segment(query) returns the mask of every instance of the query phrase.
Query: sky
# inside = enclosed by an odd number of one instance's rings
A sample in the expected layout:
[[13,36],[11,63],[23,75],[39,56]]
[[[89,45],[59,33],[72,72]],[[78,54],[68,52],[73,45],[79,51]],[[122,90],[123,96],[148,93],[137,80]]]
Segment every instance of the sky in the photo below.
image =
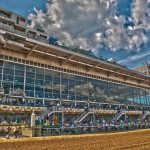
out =
[[59,38],[60,43],[64,43],[69,46],[75,47],[79,47],[83,49],[88,50],[92,49],[95,54],[96,55],[105,57],[109,59],[114,58],[118,63],[126,66],[130,68],[140,65],[144,64],[146,60],[150,64],[150,0],[84,0],[21,0],[17,0],[9,1],[11,0],[0,1],[0,7],[19,14],[24,16],[31,20],[30,28],[36,28],[40,27],[44,29],[49,36],[53,36]]

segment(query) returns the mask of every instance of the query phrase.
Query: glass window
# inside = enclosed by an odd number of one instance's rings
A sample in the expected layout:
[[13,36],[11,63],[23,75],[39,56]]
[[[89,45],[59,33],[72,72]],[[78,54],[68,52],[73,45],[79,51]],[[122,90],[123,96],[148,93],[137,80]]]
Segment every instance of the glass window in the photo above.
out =
[[61,96],[62,99],[67,99],[68,100],[69,99],[69,95],[67,94],[62,94],[62,98]]
[[45,98],[52,98],[52,93],[46,92],[45,93]]
[[52,89],[46,87],[45,90],[45,92],[49,92],[52,93]]
[[69,79],[69,85],[75,85],[76,84],[75,80],[73,80]]
[[35,97],[39,98],[43,98],[44,97],[44,93],[41,91],[36,91],[35,93]]
[[3,74],[3,80],[10,81],[12,81],[13,83],[14,76],[10,75]]
[[75,80],[76,79],[75,75],[70,74],[69,73],[67,78],[67,76],[64,78],[74,79]]
[[7,74],[14,75],[14,70],[13,69],[5,68],[4,67],[3,74]]
[[60,99],[60,93],[53,93],[53,98],[56,99]]
[[43,80],[35,79],[35,84],[38,85],[43,85],[44,84]]
[[36,74],[36,79],[42,79],[43,80],[44,79],[44,75],[42,74]]
[[5,61],[4,64],[4,68],[14,69],[14,63],[8,62]]
[[35,91],[43,91],[43,86],[37,86],[36,84],[35,89]]
[[[82,96],[76,95],[76,100],[81,101],[83,100]],[[91,99],[90,98],[90,100],[91,100]]]
[[26,90],[33,90],[34,92],[34,85],[29,85],[31,86],[27,85],[25,87]]
[[68,84],[68,79],[64,78],[61,78],[62,85],[63,84]]
[[36,73],[39,74],[44,74],[44,69],[40,68],[36,68]]
[[55,83],[55,85],[53,82],[52,87],[53,85],[53,90],[59,90],[60,88],[60,84],[59,83]]
[[20,17],[20,21],[25,23],[26,19],[25,21],[25,18]]
[[15,71],[15,75],[20,76],[24,76],[24,71],[16,70]]
[[54,77],[60,77],[60,72],[53,71],[53,73],[52,73]]
[[23,84],[24,82],[24,77],[15,76],[15,82],[19,82]]
[[61,72],[61,77],[64,78],[68,78],[68,75],[70,74],[62,73]]
[[46,75],[45,78],[45,80],[50,81],[52,81],[52,76],[50,76]]
[[2,74],[0,74],[0,81],[2,78]]
[[34,79],[30,78],[26,78],[26,84],[34,84]]
[[34,91],[30,90],[29,91],[25,91],[26,98],[27,97],[34,97]]
[[30,66],[26,66],[26,72],[30,72],[34,73],[35,71],[35,67]]
[[81,81],[76,81],[76,85],[81,85]]
[[44,71],[45,76],[52,76],[52,72],[53,73],[51,70],[46,70],[45,68],[45,73]]
[[76,76],[76,80],[81,81],[82,77],[80,76]]
[[58,83],[60,83],[60,78],[58,77],[53,77],[53,82]]
[[2,73],[2,67],[0,67],[0,73]]
[[16,83],[15,82],[14,87],[13,95],[20,96],[24,95],[23,94],[23,85],[18,83]]
[[31,73],[27,72],[26,75],[27,78],[35,78],[35,73],[33,73],[29,72]]
[[15,64],[15,70],[20,70],[24,71],[25,66],[21,64]]

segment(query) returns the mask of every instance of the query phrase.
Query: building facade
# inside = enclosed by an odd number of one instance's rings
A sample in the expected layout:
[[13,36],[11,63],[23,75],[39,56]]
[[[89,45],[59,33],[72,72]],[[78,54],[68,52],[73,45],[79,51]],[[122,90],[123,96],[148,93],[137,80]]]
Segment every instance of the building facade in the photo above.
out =
[[9,57],[4,55],[0,55],[1,59],[0,76],[1,78],[0,82],[1,86],[4,90],[4,94],[8,94],[16,96],[23,96],[30,99],[39,100],[43,103],[43,98],[45,101],[52,100],[65,100],[77,102],[80,101],[85,102],[89,100],[93,102],[102,103],[130,104],[135,104],[150,105],[150,93],[149,89],[144,88],[123,83],[119,83],[110,81],[103,79],[99,79],[95,77],[91,77],[84,75],[80,75],[66,72],[65,68],[60,71],[56,66],[55,70],[51,65],[51,69],[45,68],[45,64],[40,64],[30,61],[30,64],[26,64],[29,62],[24,60],[18,59],[16,63],[14,60],[18,58]]
[[150,76],[150,64],[146,63],[146,64],[134,67],[133,70],[137,71],[146,75]]

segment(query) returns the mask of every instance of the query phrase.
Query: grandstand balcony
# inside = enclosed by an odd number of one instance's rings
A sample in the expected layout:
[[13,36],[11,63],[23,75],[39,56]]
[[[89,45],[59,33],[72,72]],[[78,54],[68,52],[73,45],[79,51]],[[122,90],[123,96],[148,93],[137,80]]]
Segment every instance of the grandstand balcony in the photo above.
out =
[[14,28],[13,25],[2,22],[0,22],[0,29],[11,32],[14,32]]
[[43,107],[36,107],[26,106],[28,105],[24,106],[20,106],[14,105],[15,106],[9,105],[1,105],[0,103],[0,109],[1,113],[9,113],[7,112],[12,113],[33,113],[31,112],[40,113],[43,111],[44,111],[45,108]]

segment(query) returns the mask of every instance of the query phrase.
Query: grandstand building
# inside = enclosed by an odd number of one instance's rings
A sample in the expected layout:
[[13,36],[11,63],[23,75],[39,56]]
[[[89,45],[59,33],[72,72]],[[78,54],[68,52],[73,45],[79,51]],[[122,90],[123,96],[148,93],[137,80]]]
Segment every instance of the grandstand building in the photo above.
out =
[[134,70],[147,75],[150,76],[150,64],[146,63],[143,65],[137,66],[132,69]]
[[[94,56],[92,52],[70,47],[49,41],[49,36],[44,33],[41,29],[33,30],[27,28],[27,20],[23,16],[1,9],[0,10],[0,84],[1,92],[0,94],[2,106],[4,107],[3,100],[10,99],[22,99],[24,106],[26,106],[31,103],[39,109],[45,106],[48,106],[54,103],[60,103],[62,106],[68,103],[70,107],[80,106],[86,104],[101,108],[105,108],[107,106],[113,107],[118,106],[137,106],[149,109],[150,103],[150,76],[134,71],[114,62],[108,61],[101,57]],[[27,106],[26,111],[30,109]],[[15,108],[11,108],[10,112]],[[30,111],[33,111],[32,107]]]

